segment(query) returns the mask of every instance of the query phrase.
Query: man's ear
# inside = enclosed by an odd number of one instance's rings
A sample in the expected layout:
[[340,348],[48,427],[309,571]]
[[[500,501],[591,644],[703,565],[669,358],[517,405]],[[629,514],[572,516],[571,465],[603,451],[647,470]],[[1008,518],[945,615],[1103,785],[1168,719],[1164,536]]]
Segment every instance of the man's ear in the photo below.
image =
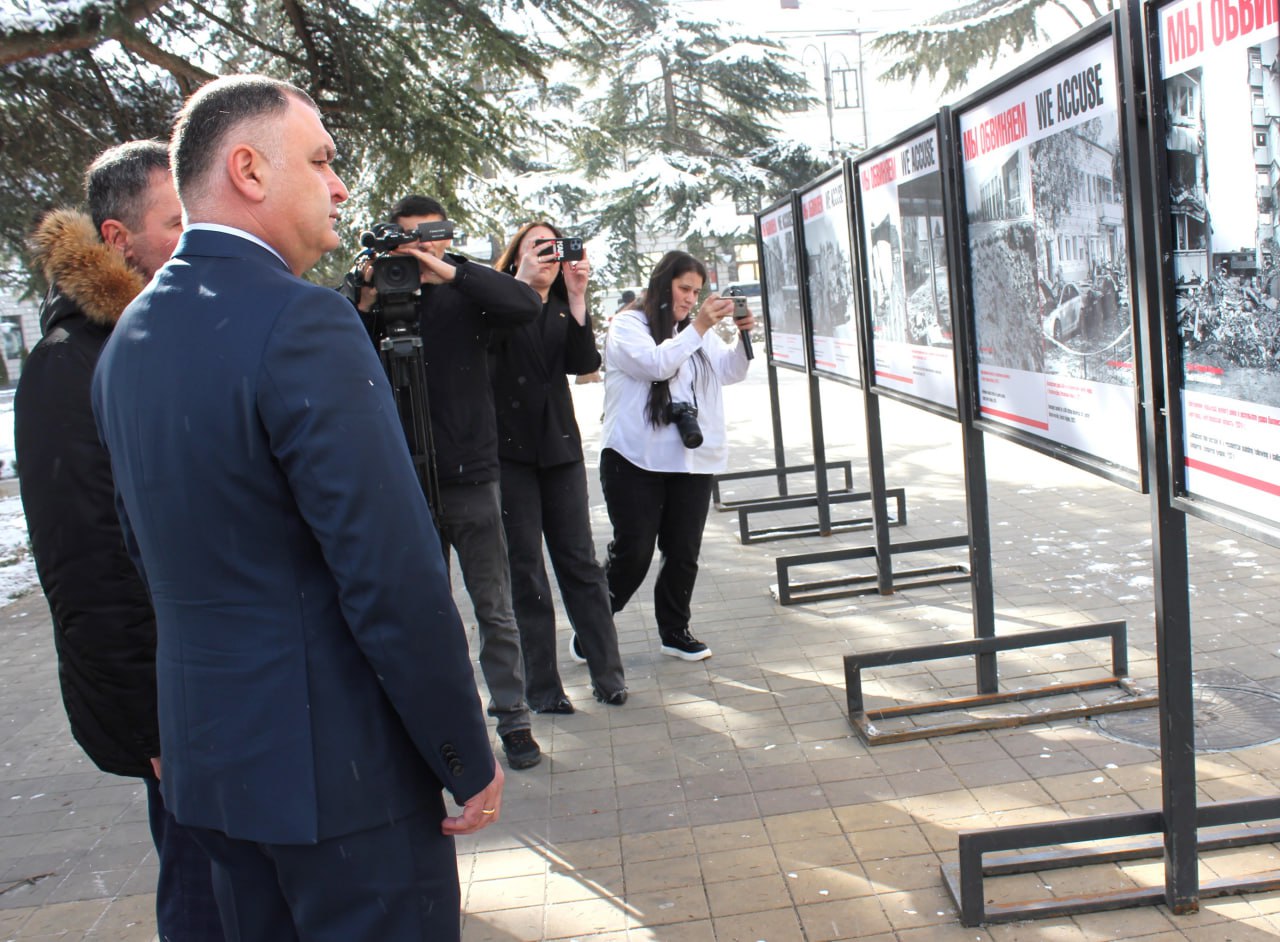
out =
[[127,256],[130,245],[130,231],[123,223],[115,219],[106,219],[100,227],[100,234],[104,243],[114,248]]
[[252,202],[262,202],[266,197],[266,178],[269,164],[262,154],[249,144],[242,144],[232,148],[226,159],[226,165],[228,177],[234,187],[243,197]]

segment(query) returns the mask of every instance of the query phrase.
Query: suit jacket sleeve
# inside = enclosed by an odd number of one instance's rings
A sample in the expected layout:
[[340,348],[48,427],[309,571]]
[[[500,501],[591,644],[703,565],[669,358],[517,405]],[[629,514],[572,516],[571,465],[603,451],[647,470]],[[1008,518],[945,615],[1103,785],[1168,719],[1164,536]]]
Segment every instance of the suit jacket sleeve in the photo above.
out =
[[532,322],[542,310],[542,300],[532,288],[509,275],[468,261],[460,257],[450,256],[448,260],[457,266],[457,274],[452,286],[478,310],[483,312],[487,325],[491,327],[510,327]]
[[299,510],[319,544],[337,587],[346,623],[421,756],[460,804],[481,790],[494,777],[494,762],[461,622],[454,605],[436,534],[382,367],[350,305],[333,292],[318,288],[302,292],[279,316],[263,354],[257,405],[274,455],[287,477]]

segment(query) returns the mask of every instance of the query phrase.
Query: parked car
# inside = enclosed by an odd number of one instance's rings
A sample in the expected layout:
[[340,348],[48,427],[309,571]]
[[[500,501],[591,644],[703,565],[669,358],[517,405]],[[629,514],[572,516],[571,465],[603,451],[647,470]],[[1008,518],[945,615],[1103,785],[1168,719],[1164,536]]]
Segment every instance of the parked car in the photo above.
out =
[[1083,286],[1068,282],[1060,290],[1056,305],[1044,319],[1043,330],[1045,336],[1060,342],[1078,334],[1083,327],[1087,304],[1091,302],[1092,289],[1087,286]]

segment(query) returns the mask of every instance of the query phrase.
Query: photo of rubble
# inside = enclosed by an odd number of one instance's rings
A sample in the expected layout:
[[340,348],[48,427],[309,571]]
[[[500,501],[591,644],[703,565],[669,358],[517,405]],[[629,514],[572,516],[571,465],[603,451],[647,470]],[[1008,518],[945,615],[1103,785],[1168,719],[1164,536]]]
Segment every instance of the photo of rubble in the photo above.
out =
[[970,272],[978,361],[983,364],[1033,372],[1044,372],[1044,343],[1040,324],[1036,237],[1029,190],[1028,148],[1019,146],[983,180],[967,179]]
[[1230,67],[1217,66],[1210,75],[1198,67],[1165,79],[1166,150],[1171,213],[1178,328],[1183,341],[1184,387],[1256,404],[1280,407],[1280,264],[1275,217],[1280,199],[1280,38],[1233,50]]
[[1118,384],[1134,384],[1132,312],[1129,297],[1125,216],[1124,171],[1117,116],[1112,111],[1036,141],[1029,149],[1032,198],[1036,228],[1037,284],[1046,373]]

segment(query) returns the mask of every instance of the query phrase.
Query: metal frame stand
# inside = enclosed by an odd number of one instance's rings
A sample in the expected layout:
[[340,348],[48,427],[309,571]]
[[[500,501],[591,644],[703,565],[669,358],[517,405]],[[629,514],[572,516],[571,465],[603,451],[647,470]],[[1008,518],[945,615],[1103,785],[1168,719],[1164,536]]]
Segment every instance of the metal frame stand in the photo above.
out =
[[[1120,621],[1054,629],[1046,629],[1009,636],[960,640],[844,656],[847,709],[860,738],[869,745],[889,744],[958,733],[1039,724],[1051,719],[1066,719],[1156,706],[1157,698],[1133,687],[1127,676],[1126,625]],[[980,693],[971,697],[866,711],[861,686],[861,671],[870,668],[986,654],[1102,638],[1111,640],[1112,670],[1107,678],[1007,692]],[[930,713],[950,712],[1092,690],[1115,686],[1127,693],[1127,699],[1020,715],[980,718],[965,722],[897,730],[879,730],[875,722]]]
[[[816,498],[816,492],[790,494],[788,476],[802,474],[815,474],[819,464],[787,465],[783,441],[778,382],[778,367],[770,361],[767,366],[772,431],[774,444],[774,468],[732,472],[714,475],[712,482],[712,502],[715,509],[721,512],[770,504],[784,499],[803,500]],[[777,495],[727,500],[721,494],[721,485],[728,482],[753,480],[762,478],[776,478]],[[843,472],[844,482],[843,487],[832,488],[824,481],[829,494],[838,495],[851,492],[853,487],[851,461],[845,460],[821,465],[827,475],[834,471]],[[744,526],[740,512],[740,528]],[[809,506],[804,503],[795,506]]]
[[[1152,62],[1156,24],[1144,21],[1144,3],[1131,0],[1120,17],[1119,41],[1128,66],[1122,71],[1135,82],[1125,101],[1131,160],[1129,182],[1140,207],[1150,207],[1135,224],[1133,259],[1142,302],[1138,325],[1142,356],[1146,458],[1151,494],[1162,801],[1161,809],[961,833],[958,864],[943,866],[943,877],[966,925],[1092,912],[1163,903],[1176,915],[1196,912],[1201,898],[1280,888],[1280,870],[1247,877],[1200,882],[1198,868],[1200,851],[1280,841],[1280,826],[1226,828],[1280,819],[1280,797],[1197,804],[1186,514],[1172,505],[1177,444],[1171,440],[1167,411],[1178,407],[1169,379],[1181,375],[1179,338],[1164,312],[1173,310],[1157,261],[1163,240],[1156,231],[1157,220],[1167,220],[1167,194],[1157,193],[1154,180],[1163,179],[1149,141],[1162,138],[1162,117],[1147,114],[1143,70],[1132,63]],[[1121,890],[1070,898],[987,903],[984,878],[998,875],[1163,855],[1165,886]],[[1112,846],[1078,851],[1026,852],[1028,848],[1108,840]],[[1144,841],[1132,841],[1136,835],[1153,835]],[[1148,137],[1147,121],[1156,122]]]
[[[932,582],[969,581],[973,613],[973,639],[844,656],[850,724],[867,746],[1118,711],[1154,705],[1154,697],[1144,697],[1127,681],[1126,623],[1116,622],[1031,631],[996,638],[988,493],[983,432],[975,427],[978,384],[969,367],[972,356],[956,357],[958,415],[962,438],[968,531],[969,563],[967,570],[943,575]],[[1096,681],[1000,693],[997,658],[1001,652],[1096,638],[1110,638],[1112,647],[1111,675]],[[861,688],[861,671],[865,668],[926,661],[959,656],[974,657],[975,695],[866,711]],[[897,731],[879,729],[874,721],[975,708],[1109,686],[1115,686],[1129,698],[1091,705],[1046,709],[1022,717],[976,718]],[[956,194],[958,170],[946,156],[956,152],[951,114],[944,108],[940,129],[945,204],[949,207],[947,225],[954,234],[963,223]],[[887,526],[877,526],[877,558],[881,575],[892,589],[891,553],[934,547],[924,540],[922,545],[895,547],[888,543]],[[948,239],[951,297],[962,298],[966,294],[957,238]],[[958,352],[974,350],[970,327],[964,317],[956,317],[953,324]],[[868,402],[868,437],[879,446],[880,422],[877,402]]]
[[[1165,813],[1155,809],[1034,825],[963,832],[959,835],[959,863],[942,865],[944,881],[961,914],[961,924],[968,927],[1036,918],[1059,917],[1169,902],[1169,887],[1134,887],[1085,896],[1046,898],[1003,903],[987,903],[984,878],[1158,857],[1164,852],[1167,872],[1172,862],[1166,848],[1169,834]],[[1236,848],[1280,841],[1280,823],[1262,827],[1228,827],[1253,822],[1280,819],[1280,798],[1267,798],[1221,802],[1195,809],[1194,804],[1189,859],[1195,862],[1198,852]],[[1221,878],[1198,885],[1198,897],[1212,897],[1280,889],[1280,869],[1245,878]],[[1012,854],[1008,851],[1104,840],[1113,841],[1110,847]],[[1173,910],[1183,913],[1198,909],[1198,902]],[[1142,840],[1123,840],[1140,835],[1156,835]]]

